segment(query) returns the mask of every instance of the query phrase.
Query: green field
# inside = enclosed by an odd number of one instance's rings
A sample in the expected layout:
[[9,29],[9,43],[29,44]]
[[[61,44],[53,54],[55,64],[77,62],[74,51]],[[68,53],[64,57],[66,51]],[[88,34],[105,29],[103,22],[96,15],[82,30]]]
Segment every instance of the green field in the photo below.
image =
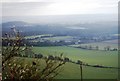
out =
[[71,36],[56,36],[58,37],[53,37],[43,38],[45,39],[53,41],[59,40],[63,40],[68,39],[73,37]]
[[[33,49],[32,49],[34,52],[39,54],[40,53],[44,55],[45,56],[49,55],[58,56],[59,56],[62,52],[64,57],[68,57],[73,61],[81,60],[82,61],[85,63],[96,65],[96,64],[106,66],[118,67],[118,51],[111,51],[95,50],[91,50],[76,48],[68,46],[52,46],[50,47],[33,47]],[[86,79],[117,79],[118,77],[118,71],[117,69],[107,68],[97,68],[93,67],[83,66],[83,78]],[[67,63],[62,67],[63,71],[55,78],[60,79],[78,79],[82,78],[80,76],[80,69],[79,65],[71,63]],[[116,43],[112,43],[105,41],[107,42],[92,43],[90,44],[95,45],[93,44],[101,46],[102,49],[104,46],[111,45],[112,48],[114,44],[116,47],[117,45]],[[35,59],[31,58],[26,58],[25,63],[31,62],[31,61]],[[42,60],[42,65],[44,65],[44,63]]]
[[39,37],[46,36],[54,36],[51,34],[41,34],[43,35],[38,35],[28,36],[24,37],[27,39]]
[[[73,37],[71,36],[63,36],[51,37],[52,36],[54,35],[50,34],[44,34],[42,35],[37,35],[33,36],[35,35],[31,36],[27,36],[24,38],[29,39],[33,39],[38,37],[39,38],[49,40],[53,41],[58,40],[63,40],[68,39]],[[48,36],[50,37],[41,38],[43,36]]]
[[[35,53],[41,53],[45,55],[51,55],[58,56],[61,52],[62,54],[63,52],[65,57],[69,57],[70,59],[74,61],[81,60],[86,63],[93,64],[97,64],[101,65],[108,66],[118,67],[118,52],[116,51],[101,51],[89,50],[85,50],[77,48],[70,47],[64,46],[58,46],[54,47],[34,47],[33,50]],[[116,69],[110,69],[100,68],[88,67],[84,66],[83,69],[83,77],[86,79],[114,79],[112,78],[116,79],[117,77],[118,70]],[[61,74],[55,78],[68,79],[80,79],[80,72],[79,65],[70,63],[66,63],[64,67],[63,68],[63,72],[59,73]]]
[[71,45],[69,45],[73,47],[84,46],[90,46],[91,45],[93,47],[99,46],[99,50],[104,50],[104,47],[110,46],[110,48],[118,48],[118,40],[110,40],[108,41],[99,42],[91,43],[83,44]]

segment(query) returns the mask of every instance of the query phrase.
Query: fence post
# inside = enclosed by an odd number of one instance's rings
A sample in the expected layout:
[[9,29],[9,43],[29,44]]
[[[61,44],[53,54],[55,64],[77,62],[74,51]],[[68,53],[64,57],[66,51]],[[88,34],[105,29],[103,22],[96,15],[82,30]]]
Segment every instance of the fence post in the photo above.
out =
[[82,62],[80,62],[80,66],[81,76],[81,81],[83,81],[83,77],[82,66]]
[[78,59],[77,64],[81,65],[80,66],[80,75],[81,81],[83,81],[83,66],[82,68],[83,62],[79,60]]

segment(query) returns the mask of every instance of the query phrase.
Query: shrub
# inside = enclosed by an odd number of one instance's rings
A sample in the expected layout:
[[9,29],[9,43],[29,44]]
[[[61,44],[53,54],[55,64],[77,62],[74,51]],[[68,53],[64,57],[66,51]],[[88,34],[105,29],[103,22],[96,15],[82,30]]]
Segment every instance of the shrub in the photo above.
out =
[[[34,54],[36,54],[31,51],[27,52],[29,50],[25,49],[28,47],[25,47],[21,46],[22,42],[22,39],[24,38],[21,37],[19,32],[15,31],[14,30],[15,36],[13,37],[8,37],[11,35],[6,34],[6,38],[2,39],[6,41],[7,45],[8,46],[3,46],[2,49],[2,64],[3,80],[8,79],[12,80],[15,79],[20,79],[18,80],[25,79],[35,79],[37,81],[42,81],[44,80],[49,81],[53,79],[61,72],[61,66],[62,66],[66,63],[64,62],[59,60],[46,58],[34,59],[36,58],[28,58],[28,55],[32,56],[31,55],[30,53]],[[62,59],[62,56],[58,57],[61,59]],[[21,57],[21,56],[25,56],[26,57]],[[40,55],[39,57],[41,57]],[[24,53],[26,54],[23,54]]]

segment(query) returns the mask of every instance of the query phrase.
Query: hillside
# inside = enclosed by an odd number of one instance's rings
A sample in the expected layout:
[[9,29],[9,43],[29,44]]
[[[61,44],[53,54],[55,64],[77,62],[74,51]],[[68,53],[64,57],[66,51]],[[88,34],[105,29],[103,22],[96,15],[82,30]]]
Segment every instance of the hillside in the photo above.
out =
[[29,36],[31,35],[46,34],[64,35],[79,36],[95,36],[104,35],[102,36],[113,34],[117,34],[118,29],[117,27],[117,23],[115,22],[102,22],[90,23],[86,23],[82,24],[84,23],[71,24],[73,23],[69,24],[71,23],[66,24],[58,23],[60,24],[55,23],[57,24],[53,23],[55,24],[39,24],[29,23],[21,21],[10,21],[12,22],[8,22],[2,23],[2,29],[3,35],[5,32],[9,32],[10,29],[15,26],[17,30],[20,30],[22,34],[23,33],[25,35],[29,35]]

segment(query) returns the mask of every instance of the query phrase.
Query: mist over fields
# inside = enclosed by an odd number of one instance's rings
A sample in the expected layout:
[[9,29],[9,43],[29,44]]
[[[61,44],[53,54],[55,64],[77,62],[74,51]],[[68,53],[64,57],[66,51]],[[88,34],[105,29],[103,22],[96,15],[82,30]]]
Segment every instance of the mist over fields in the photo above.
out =
[[93,35],[97,36],[98,35],[102,35],[117,34],[118,32],[117,16],[114,14],[88,14],[84,15],[57,15],[41,16],[27,16],[23,17],[17,16],[19,17],[13,16],[8,16],[3,17],[2,28],[3,33],[9,31],[9,29],[15,25],[17,29],[18,29],[23,33],[28,33],[25,35],[31,35],[44,34],[48,34],[65,35],[71,35],[75,36],[76,35],[80,36],[89,35],[89,36]]

